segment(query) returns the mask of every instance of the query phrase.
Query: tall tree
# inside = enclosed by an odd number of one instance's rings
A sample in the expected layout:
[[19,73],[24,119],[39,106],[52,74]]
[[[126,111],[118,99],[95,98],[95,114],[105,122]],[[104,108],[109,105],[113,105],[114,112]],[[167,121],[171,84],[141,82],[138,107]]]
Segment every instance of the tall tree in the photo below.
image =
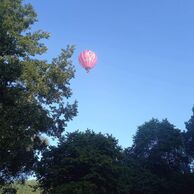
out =
[[108,193],[115,194],[123,194],[129,192],[126,192],[124,183],[121,178],[124,170],[121,165],[121,149],[118,145],[116,139],[109,135],[97,134],[89,130],[85,132],[81,132],[77,131],[72,133],[68,133],[64,139],[60,143],[58,147],[51,147],[43,153],[43,156],[38,166],[37,171],[37,176],[41,187],[44,191],[44,193],[63,194],[67,193],[78,194],[84,193],[91,194],[104,194]]
[[23,5],[22,0],[1,0],[0,3],[0,184],[11,181],[16,178],[22,176],[32,168],[37,157],[37,153],[43,150],[47,144],[46,140],[41,136],[44,134],[54,137],[60,137],[66,126],[68,121],[72,119],[77,113],[77,102],[70,104],[65,100],[71,96],[72,92],[69,85],[71,80],[74,76],[74,68],[70,59],[75,48],[68,46],[66,50],[62,50],[61,54],[50,62],[38,59],[36,55],[41,55],[45,53],[47,49],[41,40],[49,37],[48,33],[41,30],[32,32],[31,25],[38,20],[35,12],[30,4]]
[[131,185],[130,193],[138,193],[143,194],[150,193],[148,194],[164,193],[169,194],[173,193],[177,194],[188,193],[194,193],[194,187],[192,186],[194,183],[193,174],[190,169],[190,163],[189,156],[186,151],[185,140],[184,138],[185,134],[175,127],[165,119],[165,120],[160,121],[156,119],[152,119],[139,127],[134,138],[132,147],[126,149],[125,152],[124,162],[128,167],[128,171],[129,181]]
[[189,160],[186,154],[183,138],[181,131],[177,129],[165,119],[160,122],[156,119],[152,119],[151,121],[147,122],[138,128],[138,131],[134,137],[134,141],[133,146],[131,150],[131,154],[135,156],[138,160],[142,162],[146,168],[148,168],[153,172],[160,175],[166,174],[172,172],[183,172],[181,173],[189,172]]

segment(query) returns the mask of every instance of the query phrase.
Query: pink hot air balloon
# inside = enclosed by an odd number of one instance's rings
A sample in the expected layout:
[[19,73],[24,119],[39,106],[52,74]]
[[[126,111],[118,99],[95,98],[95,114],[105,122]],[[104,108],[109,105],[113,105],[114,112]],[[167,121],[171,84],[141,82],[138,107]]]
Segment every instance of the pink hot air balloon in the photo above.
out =
[[90,50],[84,50],[84,51],[80,53],[79,58],[79,62],[86,71],[89,72],[91,68],[92,68],[96,65],[97,59],[96,53]]

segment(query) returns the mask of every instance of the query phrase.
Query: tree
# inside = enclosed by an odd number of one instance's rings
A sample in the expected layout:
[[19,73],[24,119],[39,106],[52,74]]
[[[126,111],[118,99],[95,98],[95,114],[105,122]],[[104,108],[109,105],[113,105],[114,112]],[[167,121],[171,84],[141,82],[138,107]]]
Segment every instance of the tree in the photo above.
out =
[[104,194],[108,193],[115,194],[123,194],[129,192],[125,192],[125,187],[121,178],[124,170],[121,165],[121,160],[122,156],[121,149],[118,145],[116,139],[109,135],[104,135],[100,133],[97,134],[92,131],[88,130],[85,132],[81,132],[77,131],[72,133],[68,133],[61,141],[58,147],[50,147],[50,149],[45,150],[43,154],[40,162],[37,169],[37,177],[41,187],[44,191],[44,193],[52,193],[59,194],[64,193],[80,194],[84,193],[91,194]]
[[140,161],[142,161],[142,164],[153,172],[161,176],[173,172],[179,172],[184,173],[189,172],[189,160],[186,154],[183,138],[181,131],[177,129],[165,119],[160,122],[156,119],[152,119],[151,121],[147,122],[138,128],[138,130],[134,138],[133,146],[131,150],[131,154],[135,156]]
[[185,122],[186,128],[187,129],[184,133],[184,137],[185,143],[187,149],[187,153],[190,157],[190,162],[192,163],[194,159],[194,106],[192,110],[193,112],[193,114],[189,120],[190,121]]
[[192,186],[194,183],[193,174],[190,170],[190,162],[189,157],[186,152],[184,137],[184,133],[177,129],[165,119],[165,120],[160,121],[156,119],[152,119],[139,127],[134,138],[132,147],[125,149],[125,153],[124,162],[126,166],[127,164],[129,170],[128,175],[130,177],[129,181],[131,185],[130,193],[149,194],[163,193],[170,194],[172,193],[176,194],[189,193],[194,193],[194,187]]
[[49,34],[41,30],[32,33],[31,25],[38,20],[35,12],[30,4],[23,5],[21,0],[1,0],[0,5],[0,185],[6,183],[23,176],[32,169],[37,158],[37,153],[41,152],[48,145],[42,134],[58,138],[64,130],[68,121],[72,119],[77,113],[77,102],[70,104],[65,100],[71,96],[72,92],[69,85],[71,80],[74,76],[74,68],[70,59],[74,50],[73,46],[68,46],[66,50],[62,50],[61,54],[50,62],[44,60],[40,60],[37,56],[45,53],[47,49],[41,40],[49,38]]

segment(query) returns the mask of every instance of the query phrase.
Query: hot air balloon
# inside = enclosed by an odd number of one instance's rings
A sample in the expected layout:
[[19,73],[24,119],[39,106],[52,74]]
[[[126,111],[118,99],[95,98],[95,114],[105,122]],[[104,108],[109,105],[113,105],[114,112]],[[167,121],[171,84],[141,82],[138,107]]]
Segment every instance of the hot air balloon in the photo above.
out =
[[87,74],[90,70],[91,69],[96,65],[97,59],[96,53],[90,50],[84,50],[84,51],[80,53],[79,58],[79,62],[82,66],[87,72]]

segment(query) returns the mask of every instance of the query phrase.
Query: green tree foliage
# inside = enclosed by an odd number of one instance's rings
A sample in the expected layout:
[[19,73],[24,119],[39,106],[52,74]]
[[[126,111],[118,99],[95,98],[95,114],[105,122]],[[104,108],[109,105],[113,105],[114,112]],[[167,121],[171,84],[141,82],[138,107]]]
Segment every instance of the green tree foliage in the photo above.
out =
[[194,175],[190,168],[190,164],[189,157],[186,152],[186,148],[184,142],[184,133],[177,129],[171,124],[166,120],[162,120],[161,122],[156,119],[153,119],[139,127],[135,136],[134,137],[133,146],[125,150],[125,158],[124,162],[129,168],[130,172],[128,173],[129,177],[128,181],[131,185],[130,193],[151,194],[162,193],[169,194],[173,194],[194,193]]
[[30,180],[26,181],[24,184],[16,183],[14,185],[14,186],[17,190],[17,194],[40,194],[41,192],[39,189],[35,190],[35,189],[37,186],[37,182],[34,180]]
[[187,131],[186,130],[184,134],[185,144],[187,149],[187,153],[190,157],[190,162],[193,162],[194,158],[194,106],[193,109],[193,114],[189,120],[190,121],[188,121],[185,123]]
[[80,193],[89,194],[105,194],[109,193],[112,194],[125,193],[125,188],[123,184],[122,177],[124,169],[121,165],[121,157],[122,159],[121,148],[117,145],[117,140],[109,135],[97,134],[89,130],[85,132],[81,132],[77,131],[72,133],[68,133],[65,138],[61,141],[58,147],[51,147],[45,151],[37,169],[37,176],[41,187],[44,191],[44,193],[61,194],[69,193],[76,194],[82,194]]
[[145,167],[151,169],[155,173],[159,175],[166,174],[172,172],[180,172],[184,173],[189,171],[189,160],[186,154],[182,133],[166,120],[162,120],[161,122],[156,119],[152,119],[151,121],[147,122],[138,128],[136,135],[134,137],[134,141],[133,146],[131,150],[131,154],[133,154],[137,159],[143,163]]
[[105,193],[118,194],[173,194],[194,193],[194,174],[191,169],[190,161],[186,151],[184,132],[182,132],[166,120],[161,120],[153,119],[139,127],[135,136],[132,146],[124,150],[119,147],[116,140],[111,136],[107,135],[97,134],[91,131],[81,132],[77,131],[69,134],[62,138],[58,147],[51,147],[43,152],[43,156],[37,167],[37,177],[44,194],[60,194],[64,193],[80,194],[85,193],[90,194],[101,194]]
[[16,182],[16,183],[8,185],[9,186],[4,186],[1,190],[0,188],[0,193],[7,194],[39,194],[42,192],[38,189],[34,189],[37,187],[37,182],[34,180],[27,180],[29,181],[25,181],[25,183]]
[[124,150],[119,147],[116,140],[111,136],[107,135],[97,134],[91,131],[87,131],[84,133],[78,132],[70,133],[62,139],[58,147],[51,147],[44,152],[42,160],[38,163],[37,174],[39,183],[45,194],[63,193],[88,194],[104,193],[119,194],[173,194],[194,193],[194,174],[191,167],[189,157],[185,143],[185,133],[175,127],[165,119],[161,121],[153,119],[139,127],[135,136],[132,146]]
[[61,54],[50,62],[44,60],[40,60],[37,56],[45,53],[47,49],[42,40],[48,38],[49,34],[41,30],[32,33],[31,26],[37,19],[36,14],[30,4],[23,5],[21,0],[0,0],[0,185],[22,176],[32,168],[37,158],[37,153],[45,148],[47,144],[46,140],[41,136],[44,134],[54,137],[60,137],[66,126],[68,121],[72,119],[77,114],[77,102],[70,104],[66,99],[70,97],[72,93],[69,84],[70,80],[74,77],[74,68],[70,59],[75,48],[69,46],[66,50],[62,50]]
[[133,155],[135,154],[131,154],[131,148],[127,148],[126,150],[125,148],[123,159],[123,164],[121,165],[125,166],[125,175],[122,180],[125,182],[123,183],[127,188],[125,189],[129,192],[126,193],[135,194],[156,194],[160,193],[163,189],[164,188],[163,181],[164,181],[163,178],[156,175],[152,173],[149,169],[144,167],[143,162],[144,161],[139,162],[141,161]]

